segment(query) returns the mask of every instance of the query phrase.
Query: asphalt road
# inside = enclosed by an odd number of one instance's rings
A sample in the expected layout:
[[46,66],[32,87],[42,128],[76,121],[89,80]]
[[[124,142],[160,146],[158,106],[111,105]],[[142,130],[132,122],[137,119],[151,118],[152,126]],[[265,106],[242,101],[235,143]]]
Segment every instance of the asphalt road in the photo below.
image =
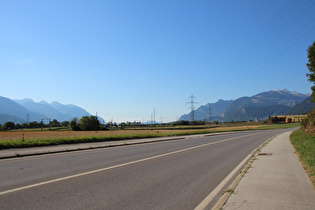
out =
[[[177,140],[107,148],[74,152],[0,160],[0,209],[143,209],[193,209],[199,205],[246,156],[261,144],[273,136],[286,130],[266,130],[264,131],[250,131],[211,136],[204,135],[192,136]],[[214,205],[222,193],[221,191],[209,205]]]

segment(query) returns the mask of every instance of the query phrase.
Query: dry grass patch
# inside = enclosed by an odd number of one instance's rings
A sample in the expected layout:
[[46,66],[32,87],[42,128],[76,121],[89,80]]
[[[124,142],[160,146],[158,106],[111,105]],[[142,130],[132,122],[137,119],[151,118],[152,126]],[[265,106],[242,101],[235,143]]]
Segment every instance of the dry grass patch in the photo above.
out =
[[283,126],[281,127],[277,126],[275,127],[255,125],[251,126],[247,125],[245,126],[237,126],[233,127],[229,126],[207,127],[202,128],[199,126],[194,129],[194,127],[190,127],[186,129],[181,128],[177,129],[173,129],[161,127],[157,127],[145,129],[129,130],[97,131],[33,131],[25,130],[0,132],[0,149],[24,147],[43,146],[63,144],[68,144],[92,142],[97,142],[119,140],[137,139],[146,138],[186,135],[214,133],[218,132],[237,131],[249,130],[264,129],[284,128]]
[[146,134],[153,134],[157,133],[164,134],[170,134],[168,135],[183,133],[183,134],[187,132],[190,133],[201,132],[199,133],[216,132],[230,131],[237,130],[246,130],[257,129],[262,126],[238,126],[236,127],[220,127],[200,129],[201,128],[195,129],[190,129],[168,130],[158,129],[152,130],[154,129],[140,130],[125,130],[103,131],[22,131],[24,130],[18,131],[14,131],[0,132],[0,140],[22,140],[24,135],[24,140],[31,139],[55,138],[79,137],[101,136],[122,135]]

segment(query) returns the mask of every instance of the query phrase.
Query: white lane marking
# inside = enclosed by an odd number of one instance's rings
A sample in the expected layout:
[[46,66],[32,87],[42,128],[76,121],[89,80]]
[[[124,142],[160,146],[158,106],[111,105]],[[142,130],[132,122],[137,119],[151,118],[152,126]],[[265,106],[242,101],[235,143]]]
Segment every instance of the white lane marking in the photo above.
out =
[[199,148],[207,146],[221,143],[233,140],[250,136],[256,135],[258,134],[250,134],[252,135],[248,135],[237,137],[232,138],[216,142],[212,142],[207,144],[200,145],[188,148],[175,151],[163,154],[150,157],[125,163],[117,165],[99,169],[82,173],[77,174],[64,177],[47,181],[42,182],[17,188],[0,192],[0,196],[3,195],[27,189],[44,185],[61,181],[79,177],[82,176],[89,175],[95,173],[104,171],[117,168],[134,164],[142,162],[159,158],[179,153]]

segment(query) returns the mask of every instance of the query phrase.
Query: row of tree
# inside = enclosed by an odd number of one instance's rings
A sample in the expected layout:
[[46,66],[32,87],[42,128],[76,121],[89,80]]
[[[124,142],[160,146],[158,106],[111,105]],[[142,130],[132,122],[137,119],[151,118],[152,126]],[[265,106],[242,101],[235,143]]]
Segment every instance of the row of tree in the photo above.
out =
[[119,124],[118,124],[114,122],[109,122],[105,124],[101,124],[97,117],[95,116],[83,116],[80,120],[77,118],[73,118],[69,123],[69,128],[74,131],[83,131],[102,130],[107,130],[111,128],[115,128],[124,129],[125,127],[136,126],[142,126],[141,122],[123,122]]
[[75,131],[81,130],[85,131],[86,130],[96,130],[105,129],[106,126],[102,125],[102,127],[97,117],[93,116],[83,116],[79,121],[78,118],[75,118],[71,121],[67,121],[59,122],[59,121],[55,119],[45,124],[43,121],[39,122],[36,121],[27,123],[19,124],[20,123],[15,124],[14,122],[6,122],[6,123],[2,125],[0,123],[0,130],[6,131],[9,130],[19,129],[32,128],[61,127],[68,127],[72,130],[77,130]]
[[69,121],[58,122],[55,118],[54,120],[49,123],[50,124],[45,124],[43,121],[39,122],[35,121],[27,123],[25,123],[21,124],[12,122],[9,121],[2,125],[0,123],[0,130],[6,131],[9,130],[19,129],[30,128],[37,128],[54,127],[66,127],[69,125]]
[[[100,122],[96,116],[84,116],[80,119],[74,118],[70,121],[66,121],[60,122],[55,119],[45,124],[43,121],[39,122],[35,121],[33,122],[20,124],[16,124],[13,122],[6,122],[2,127],[0,123],[0,129],[4,131],[18,129],[30,128],[63,127],[67,127],[74,131],[80,131],[103,130],[107,130],[113,128],[123,129],[127,127],[138,126],[155,126],[153,125],[146,125],[136,121],[134,122],[123,122],[119,124],[111,122],[109,122],[105,125],[100,123]],[[204,125],[208,123],[204,121],[186,121],[182,120],[174,123],[168,124],[173,126],[180,125]],[[218,124],[218,121],[214,121],[213,124]]]
[[219,124],[219,122],[217,121],[213,121],[212,123],[207,121],[197,120],[193,121],[183,120],[182,120],[180,121],[175,122],[171,125],[206,125],[210,123],[211,124]]

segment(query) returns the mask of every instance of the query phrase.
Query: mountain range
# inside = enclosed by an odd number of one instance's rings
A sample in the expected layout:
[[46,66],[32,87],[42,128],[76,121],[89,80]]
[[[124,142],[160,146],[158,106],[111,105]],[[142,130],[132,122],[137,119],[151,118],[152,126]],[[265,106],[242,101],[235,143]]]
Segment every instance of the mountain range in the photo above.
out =
[[[43,119],[47,119],[50,118],[51,120],[55,119],[60,122],[65,121],[69,121],[75,117],[79,119],[83,116],[90,116],[92,115],[82,108],[78,106],[70,104],[71,105],[64,105],[58,102],[47,103],[46,101],[35,102],[31,99],[14,100],[4,97],[0,97],[0,124],[4,124],[5,122],[10,121],[21,124],[23,123],[36,121],[39,122]],[[100,121],[103,122],[103,118],[99,118]]]
[[[260,120],[266,120],[270,116],[280,115],[301,114],[305,114],[311,111],[315,106],[315,105],[311,100],[311,96],[308,94],[302,94],[294,91],[292,92],[285,89],[283,90],[276,89],[275,91],[269,91],[260,93],[250,97],[242,97],[235,100],[220,100],[215,103],[209,103],[200,107],[194,111],[194,120],[209,120],[209,114],[211,111],[211,121],[237,121]],[[191,120],[191,113],[180,116],[179,120]]]
[[[269,116],[282,115],[290,115],[307,114],[315,107],[315,103],[312,102],[310,94],[302,94],[294,91],[292,92],[285,89],[281,90],[276,89],[275,91],[271,91],[260,93],[250,97],[242,97],[235,100],[223,100],[221,99],[215,103],[210,103],[201,106],[194,111],[194,120],[205,120],[209,121],[209,113],[211,113],[211,121],[216,121],[224,122],[233,121],[266,120]],[[69,121],[75,117],[79,119],[83,116],[92,116],[87,111],[80,107],[75,105],[64,105],[58,102],[47,103],[46,101],[34,102],[32,99],[12,100],[8,98],[0,96],[0,124],[3,124],[8,121],[21,124],[23,123],[35,121],[39,122],[43,119],[55,119],[60,122],[65,121]],[[191,113],[180,116],[179,120],[191,120]],[[101,122],[105,122],[102,118],[98,117]]]

